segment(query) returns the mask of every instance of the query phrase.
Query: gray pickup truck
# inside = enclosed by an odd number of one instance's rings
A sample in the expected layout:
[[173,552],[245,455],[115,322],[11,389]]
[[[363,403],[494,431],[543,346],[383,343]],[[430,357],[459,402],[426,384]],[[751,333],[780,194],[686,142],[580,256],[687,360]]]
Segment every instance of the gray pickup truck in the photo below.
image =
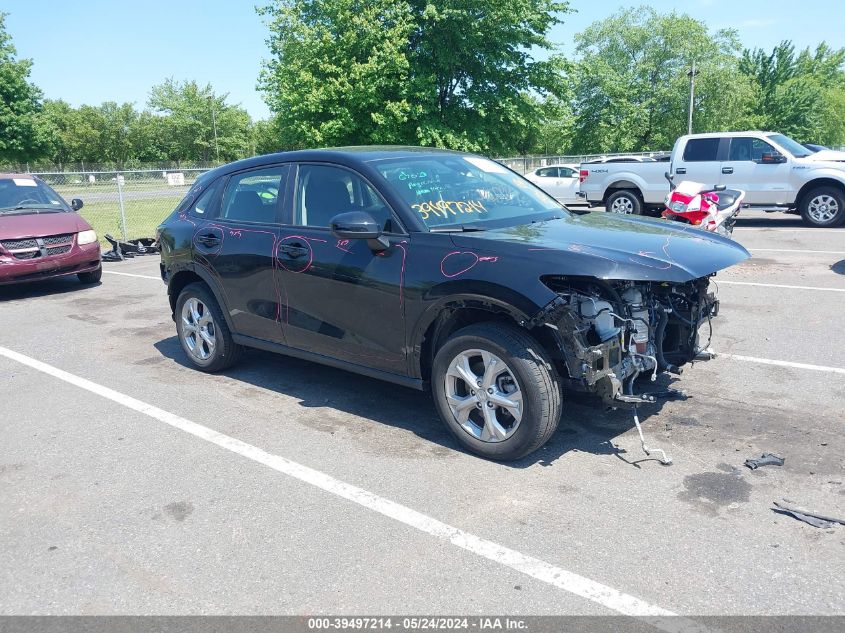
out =
[[746,192],[745,202],[749,207],[800,213],[806,224],[819,227],[833,227],[845,223],[845,153],[828,150],[813,152],[790,138],[778,133],[749,131],[745,132],[713,133],[682,136],[676,141],[669,162],[585,163],[580,166],[580,196],[590,205],[605,205],[610,212],[640,214],[661,209],[670,187],[665,175],[667,171],[676,182],[689,180],[709,185],[723,185]]

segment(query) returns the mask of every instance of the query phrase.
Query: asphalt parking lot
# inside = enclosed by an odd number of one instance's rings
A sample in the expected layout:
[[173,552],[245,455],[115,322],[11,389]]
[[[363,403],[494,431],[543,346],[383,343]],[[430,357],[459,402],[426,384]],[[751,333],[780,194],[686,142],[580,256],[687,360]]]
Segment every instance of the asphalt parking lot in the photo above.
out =
[[[691,397],[639,410],[650,444],[664,448],[675,460],[669,468],[643,455],[629,413],[600,411],[585,400],[568,399],[559,431],[544,449],[518,463],[491,463],[459,451],[438,419],[428,395],[305,362],[255,351],[224,375],[206,375],[189,368],[182,357],[155,256],[106,265],[102,285],[82,288],[74,278],[0,290],[0,430],[0,614],[595,614],[672,612],[686,615],[845,614],[845,526],[818,529],[772,510],[772,501],[785,499],[829,515],[845,517],[845,230],[805,229],[796,216],[744,213],[734,237],[751,251],[754,258],[716,276],[722,303],[712,339],[718,358],[690,366],[674,384]],[[742,462],[767,451],[782,455],[786,464],[750,470]]]

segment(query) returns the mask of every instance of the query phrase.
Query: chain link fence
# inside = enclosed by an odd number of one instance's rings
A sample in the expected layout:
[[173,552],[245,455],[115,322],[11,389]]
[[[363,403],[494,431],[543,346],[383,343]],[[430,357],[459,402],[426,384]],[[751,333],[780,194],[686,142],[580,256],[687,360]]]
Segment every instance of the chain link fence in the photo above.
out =
[[69,202],[74,198],[82,199],[84,206],[79,212],[94,228],[101,242],[105,245],[104,235],[109,234],[123,240],[154,236],[156,227],[173,211],[199,175],[208,169],[182,169],[173,171],[158,170],[75,172],[44,172],[35,174],[51,186]]

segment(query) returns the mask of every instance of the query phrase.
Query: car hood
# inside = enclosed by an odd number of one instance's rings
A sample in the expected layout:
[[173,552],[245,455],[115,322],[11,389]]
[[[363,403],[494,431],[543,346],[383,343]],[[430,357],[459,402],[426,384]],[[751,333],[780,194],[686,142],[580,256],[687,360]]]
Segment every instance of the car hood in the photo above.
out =
[[77,232],[90,229],[89,224],[75,212],[49,212],[47,213],[6,214],[0,214],[0,240],[17,239],[32,237],[39,237]]
[[[506,259],[506,242],[511,246],[510,252],[536,261],[541,260],[547,274],[588,276],[606,279],[685,282],[710,274],[751,257],[746,249],[732,240],[695,228],[667,221],[594,212],[566,217],[562,219],[472,233],[454,233],[453,241],[457,247],[484,251],[484,255],[504,254],[499,259]],[[519,249],[514,253],[513,246]]]
[[841,162],[845,161],[845,152],[833,150],[822,150],[801,159],[802,161],[819,162]]

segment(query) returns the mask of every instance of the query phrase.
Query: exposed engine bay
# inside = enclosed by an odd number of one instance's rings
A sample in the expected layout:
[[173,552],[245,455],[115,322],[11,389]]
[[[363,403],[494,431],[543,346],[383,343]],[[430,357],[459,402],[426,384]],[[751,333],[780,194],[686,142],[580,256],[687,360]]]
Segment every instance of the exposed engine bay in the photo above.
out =
[[695,358],[710,342],[700,343],[699,329],[718,313],[719,300],[709,290],[709,276],[684,283],[612,281],[577,278],[555,277],[545,279],[546,284],[558,294],[558,298],[547,307],[539,321],[553,330],[558,341],[562,360],[571,381],[570,388],[597,393],[608,406],[632,405],[653,400],[645,394],[634,395],[632,382],[641,374],[650,374],[653,381],[661,371],[680,375],[682,366]]
[[[661,452],[664,465],[672,461],[659,449],[649,449],[645,442],[636,409],[637,404],[654,402],[656,398],[683,394],[674,390],[634,393],[634,382],[641,375],[650,375],[652,383],[662,371],[680,375],[683,365],[691,361],[708,348],[712,331],[711,319],[718,315],[719,301],[709,289],[709,275],[685,283],[613,281],[567,277],[545,278],[545,283],[559,295],[534,321],[535,326],[544,326],[552,330],[557,341],[558,363],[566,368],[570,388],[598,394],[606,405],[613,407],[633,407],[634,419],[645,453]],[[702,345],[699,332],[706,323],[708,330],[708,340]]]

